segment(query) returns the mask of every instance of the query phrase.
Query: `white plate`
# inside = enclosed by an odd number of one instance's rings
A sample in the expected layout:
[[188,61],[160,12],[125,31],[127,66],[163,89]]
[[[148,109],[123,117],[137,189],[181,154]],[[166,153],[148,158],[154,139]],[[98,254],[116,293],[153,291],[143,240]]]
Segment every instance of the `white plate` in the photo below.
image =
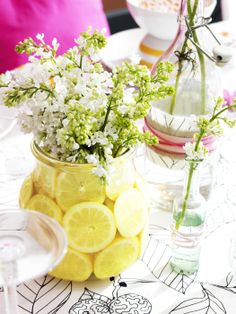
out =
[[134,54],[138,53],[139,44],[146,33],[146,31],[139,28],[133,28],[135,29],[126,30],[115,34],[109,37],[108,40],[107,46],[100,52],[101,60],[104,64],[106,66],[111,69],[118,65],[120,65],[122,61],[126,60]]

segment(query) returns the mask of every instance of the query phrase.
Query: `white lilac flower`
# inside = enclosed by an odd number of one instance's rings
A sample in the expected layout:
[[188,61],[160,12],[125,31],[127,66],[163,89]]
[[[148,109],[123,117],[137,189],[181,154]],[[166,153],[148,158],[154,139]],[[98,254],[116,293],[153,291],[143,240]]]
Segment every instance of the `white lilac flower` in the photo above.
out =
[[188,142],[183,147],[184,150],[188,159],[195,160],[202,160],[206,157],[208,153],[208,149],[207,148],[202,142],[199,143],[197,151],[195,149],[196,142],[192,142],[194,143]]
[[81,147],[80,146],[79,144],[75,142],[73,145],[73,149],[72,147],[73,150],[77,150]]
[[105,136],[107,137],[111,136],[115,141],[118,140],[117,129],[111,124],[113,123],[108,123],[105,130],[104,131]]
[[56,50],[58,49],[60,45],[55,37],[54,39],[53,37],[52,44],[53,47],[55,51]]
[[100,57],[98,53],[97,54],[97,49],[96,49],[93,47],[89,47],[88,50],[88,52],[90,56],[91,60],[95,61],[93,62],[98,62],[100,59]]
[[86,47],[87,43],[85,38],[81,37],[78,38],[74,40],[77,45],[81,47],[79,48],[83,48]]
[[129,111],[129,107],[125,105],[121,105],[120,107],[119,105],[118,112],[119,112],[123,115],[124,115]]
[[92,171],[96,176],[101,177],[105,177],[107,176],[107,172],[103,166],[99,164],[99,165],[96,166]]
[[36,38],[44,44],[45,43],[44,40],[44,33],[40,33],[42,34],[38,33],[36,36]]
[[62,78],[58,76],[57,75],[54,79],[55,87],[56,92],[64,96],[67,95],[67,81],[65,77],[62,77]]
[[108,140],[106,136],[103,132],[99,131],[97,133],[96,131],[92,137],[91,135],[91,144],[93,145],[97,144],[106,145],[108,144]]
[[9,84],[12,79],[12,72],[8,71],[6,71],[4,75],[1,75],[1,80],[3,84]]
[[97,156],[93,154],[86,156],[86,159],[88,163],[93,164],[98,164],[99,162],[99,160]]
[[124,104],[127,104],[134,103],[134,88],[128,88],[124,91],[124,95],[123,100]]
[[87,89],[88,90],[86,81],[84,82],[83,80],[79,80],[77,84],[75,85],[74,90],[75,92],[83,95],[87,93]]

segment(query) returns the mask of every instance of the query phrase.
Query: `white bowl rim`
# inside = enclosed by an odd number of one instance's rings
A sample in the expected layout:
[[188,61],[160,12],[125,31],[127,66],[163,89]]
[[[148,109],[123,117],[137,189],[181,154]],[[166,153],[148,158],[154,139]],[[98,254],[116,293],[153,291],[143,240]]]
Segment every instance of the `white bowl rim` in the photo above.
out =
[[136,9],[145,11],[150,12],[156,14],[161,14],[161,15],[163,14],[171,16],[175,16],[174,17],[180,12],[176,11],[178,12],[166,12],[155,10],[150,10],[152,9],[142,7],[137,4],[137,0],[126,0],[128,6],[129,5],[130,5],[136,8]]
[[[172,11],[166,12],[155,10],[150,10],[152,9],[142,7],[139,5],[137,3],[138,0],[126,0],[127,5],[129,5],[135,7],[137,9],[145,11],[154,13],[163,14],[171,16],[175,16],[179,14],[179,10],[176,12],[170,12]],[[209,8],[209,7],[217,5],[216,4],[217,0],[212,0],[212,3],[211,3],[207,6],[204,8]]]

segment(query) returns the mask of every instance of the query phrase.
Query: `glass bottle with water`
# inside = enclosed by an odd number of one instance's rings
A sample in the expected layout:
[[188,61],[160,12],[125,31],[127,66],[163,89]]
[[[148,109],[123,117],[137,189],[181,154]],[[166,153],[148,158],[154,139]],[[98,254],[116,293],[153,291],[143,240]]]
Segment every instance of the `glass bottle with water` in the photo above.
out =
[[206,211],[206,201],[199,191],[199,175],[201,167],[201,161],[191,160],[186,160],[185,174],[184,185],[182,194],[176,197],[174,201],[173,210],[172,233],[172,249],[171,266],[173,270],[179,273],[190,274],[194,273],[198,270],[204,224]]

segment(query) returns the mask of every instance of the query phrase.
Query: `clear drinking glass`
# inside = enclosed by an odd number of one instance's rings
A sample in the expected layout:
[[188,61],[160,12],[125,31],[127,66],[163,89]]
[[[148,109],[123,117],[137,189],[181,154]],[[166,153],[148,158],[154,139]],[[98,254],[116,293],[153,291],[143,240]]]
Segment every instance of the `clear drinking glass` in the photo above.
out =
[[43,214],[33,211],[18,209],[14,210],[0,211],[0,285],[4,290],[4,306],[0,307],[2,310],[4,307],[4,314],[18,314],[17,303],[16,285],[21,283],[41,276],[51,271],[62,259],[66,253],[67,241],[64,231],[60,225],[51,218]]

